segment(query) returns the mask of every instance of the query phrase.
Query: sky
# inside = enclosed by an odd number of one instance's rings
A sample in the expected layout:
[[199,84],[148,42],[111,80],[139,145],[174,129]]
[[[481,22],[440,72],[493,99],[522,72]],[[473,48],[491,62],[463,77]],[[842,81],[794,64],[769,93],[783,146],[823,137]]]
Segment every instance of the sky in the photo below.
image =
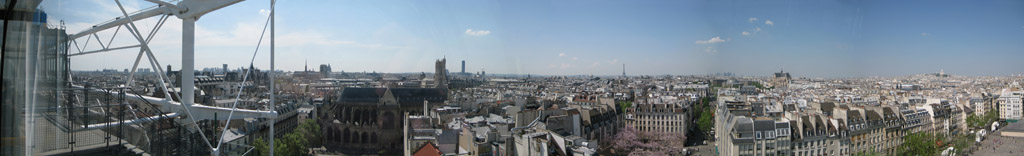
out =
[[[279,1],[276,7],[276,69],[290,71],[302,71],[307,63],[311,71],[321,64],[330,64],[335,72],[433,72],[435,60],[446,58],[449,72],[459,72],[460,61],[466,60],[466,72],[547,75],[621,75],[624,64],[628,75],[697,75],[726,72],[749,76],[767,76],[782,69],[798,77],[834,77],[895,76],[938,72],[942,70],[953,75],[996,76],[1024,73],[1024,1],[1004,0],[951,1],[947,0],[907,1],[869,0],[779,1],[713,0],[681,1],[671,0],[617,1],[591,0],[453,1],[382,0],[378,1],[339,0],[324,1]],[[232,69],[249,65],[270,10],[269,0],[252,0],[241,2],[202,16],[196,24],[196,68],[219,68],[225,63]],[[63,20],[69,33],[77,33],[89,27],[122,15],[115,2],[104,0],[48,0],[39,7],[48,13],[49,23],[56,24]],[[158,32],[150,45],[160,64],[178,70],[181,64],[181,20],[173,16]],[[132,68],[138,48],[72,57],[72,70],[123,69]],[[104,44],[115,46],[133,45],[139,43],[122,29],[112,41],[113,29],[98,33]],[[253,62],[257,68],[269,69],[269,32]],[[155,5],[145,1],[125,0],[127,13]],[[155,27],[158,17],[135,22],[141,32],[148,34]],[[96,41],[82,38],[76,41],[84,51],[100,49]]]

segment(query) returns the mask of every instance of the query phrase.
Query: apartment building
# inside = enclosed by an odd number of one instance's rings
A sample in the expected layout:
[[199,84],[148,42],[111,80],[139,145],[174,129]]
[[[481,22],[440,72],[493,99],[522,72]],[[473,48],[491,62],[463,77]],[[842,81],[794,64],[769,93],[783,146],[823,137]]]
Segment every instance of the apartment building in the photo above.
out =
[[1020,88],[1015,87],[1011,88],[1003,89],[998,99],[998,103],[1000,115],[1000,119],[1002,120],[1017,121],[1022,119],[1022,99],[1024,92]]

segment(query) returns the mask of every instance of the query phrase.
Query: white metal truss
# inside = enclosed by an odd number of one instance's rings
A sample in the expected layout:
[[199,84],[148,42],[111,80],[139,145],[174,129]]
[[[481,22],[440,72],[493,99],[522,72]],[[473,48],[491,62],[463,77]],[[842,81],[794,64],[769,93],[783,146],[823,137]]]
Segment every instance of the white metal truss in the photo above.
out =
[[[230,108],[200,105],[194,105],[194,70],[195,22],[203,15],[219,9],[243,1],[241,0],[183,0],[176,4],[159,0],[145,0],[158,5],[130,13],[125,10],[119,0],[115,0],[123,16],[99,24],[75,34],[69,35],[69,41],[79,52],[67,56],[76,56],[100,53],[123,49],[140,48],[125,86],[133,85],[133,77],[144,54],[154,71],[165,74],[148,44],[170,16],[175,16],[182,20],[182,47],[181,88],[180,103],[172,100],[172,96],[178,97],[178,94],[169,94],[176,88],[166,86],[170,79],[163,74],[157,74],[163,90],[164,98],[158,98],[127,93],[106,92],[110,94],[129,94],[135,96],[126,96],[136,100],[141,100],[160,105],[160,109],[172,112],[164,115],[117,122],[131,124],[156,120],[166,118],[172,118],[184,115],[190,119],[192,125],[198,126],[196,120],[226,120],[248,118],[253,117],[270,119],[270,131],[268,135],[270,147],[269,151],[272,156],[274,152],[274,125],[278,114],[274,109],[275,96],[274,87],[270,87],[270,111],[242,109],[237,109],[237,103]],[[269,19],[271,50],[270,85],[274,86],[274,10],[275,0],[271,0],[271,11]],[[113,40],[123,26],[140,44],[135,45],[112,47]],[[157,16],[161,16],[154,28],[145,37],[133,22]],[[198,131],[213,155],[220,155],[220,146],[226,133],[222,133],[221,139],[216,146],[204,140],[209,140],[202,131]],[[105,45],[97,33],[107,30],[114,28],[114,32]],[[84,51],[93,38],[100,46],[99,50]],[[103,123],[86,126],[82,128],[101,128],[105,126],[118,125],[111,123]],[[215,117],[216,113],[229,113],[227,117]],[[76,39],[85,38],[85,42],[80,47]],[[229,124],[225,124],[224,132],[226,132]]]

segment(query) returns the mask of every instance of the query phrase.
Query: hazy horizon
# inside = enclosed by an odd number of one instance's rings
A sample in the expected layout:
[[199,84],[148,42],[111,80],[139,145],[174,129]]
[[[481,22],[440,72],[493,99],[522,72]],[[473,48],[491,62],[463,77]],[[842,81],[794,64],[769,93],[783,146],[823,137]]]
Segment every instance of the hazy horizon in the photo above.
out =
[[[699,75],[727,72],[748,76],[768,75],[782,69],[800,77],[850,77],[895,76],[934,73],[941,70],[954,75],[983,76],[1003,76],[1023,73],[1024,37],[1024,1],[998,0],[972,1],[966,4],[953,1],[826,1],[798,2],[764,1],[736,2],[712,1],[649,1],[631,2],[609,1],[448,1],[428,2],[399,0],[395,1],[281,1],[277,6],[277,69],[287,71],[302,71],[306,61],[312,71],[322,64],[331,64],[334,71],[374,71],[386,73],[411,72],[433,72],[435,59],[447,58],[448,72],[459,73],[461,60],[466,60],[466,72],[548,75],[621,75],[623,63],[629,75]],[[244,1],[209,14],[198,20],[196,28],[196,69],[247,66],[269,11],[269,1]],[[55,24],[64,19],[69,33],[76,33],[88,27],[122,15],[114,2],[98,0],[82,1],[43,1],[41,8],[48,13],[48,23]],[[180,67],[181,19],[170,18],[150,45],[162,66]],[[71,57],[72,70],[127,69],[131,66],[139,49],[128,49],[104,53]],[[269,40],[264,39],[255,63],[258,69],[268,69]],[[148,2],[131,0],[123,2],[128,12],[156,5]],[[124,32],[113,40],[113,47],[138,43]],[[156,17],[136,22],[143,33],[148,33],[156,23]],[[105,43],[113,31],[98,33]],[[98,49],[92,40],[88,49]],[[139,68],[150,68],[144,60]]]

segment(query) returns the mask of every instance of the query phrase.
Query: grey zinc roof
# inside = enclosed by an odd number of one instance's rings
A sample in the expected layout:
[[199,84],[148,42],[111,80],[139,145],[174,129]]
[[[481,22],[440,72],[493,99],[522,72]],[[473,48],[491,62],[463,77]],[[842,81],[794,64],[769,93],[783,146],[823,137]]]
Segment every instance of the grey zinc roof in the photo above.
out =
[[833,111],[834,107],[835,107],[835,103],[831,102],[822,102],[824,103],[820,103],[821,110],[824,112],[829,112]]
[[753,143],[754,136],[753,127],[753,122],[750,118],[740,117],[741,118],[737,118],[737,120],[733,128],[735,135],[730,135],[733,139],[734,144],[735,143]]
[[782,121],[784,122],[779,122],[775,123],[776,125],[777,130],[779,128],[788,128],[786,129],[790,128],[790,123],[788,122]]
[[393,96],[399,100],[399,102],[415,102],[420,103],[424,100],[432,102],[443,102],[447,98],[445,89],[429,88],[344,88],[339,98],[339,102],[377,102],[380,98],[384,96],[385,92],[390,89]]
[[796,127],[790,129],[792,134],[793,134],[794,138],[801,138],[803,135],[803,130],[800,128],[801,126],[798,122],[797,120],[791,120],[790,119],[789,124]]
[[840,131],[846,131],[848,128],[846,124],[845,119],[837,119],[839,124]]
[[809,130],[814,130],[814,126],[809,116],[801,116],[802,121],[803,129],[801,132]]
[[734,126],[734,130],[739,133],[749,132],[753,132],[754,131],[753,127],[753,120],[749,118],[741,117],[742,118],[737,118],[737,120]]
[[1014,123],[1011,123],[1002,129],[1002,132],[1024,132],[1024,122],[1018,122]]
[[815,118],[817,127],[816,125],[817,130],[821,130],[822,131],[826,130],[825,122],[821,115],[815,115],[814,120]]
[[773,131],[776,129],[775,122],[772,120],[758,120],[754,121],[754,127],[755,131]]
[[849,110],[847,113],[848,119],[853,120],[855,119],[862,120],[864,119],[860,113],[860,111],[854,110]]
[[866,113],[867,120],[872,121],[877,121],[882,119],[881,115],[873,110],[867,110]]
[[883,110],[883,115],[885,118],[896,117],[898,116],[896,115],[894,109],[893,111],[893,107],[884,107]]

